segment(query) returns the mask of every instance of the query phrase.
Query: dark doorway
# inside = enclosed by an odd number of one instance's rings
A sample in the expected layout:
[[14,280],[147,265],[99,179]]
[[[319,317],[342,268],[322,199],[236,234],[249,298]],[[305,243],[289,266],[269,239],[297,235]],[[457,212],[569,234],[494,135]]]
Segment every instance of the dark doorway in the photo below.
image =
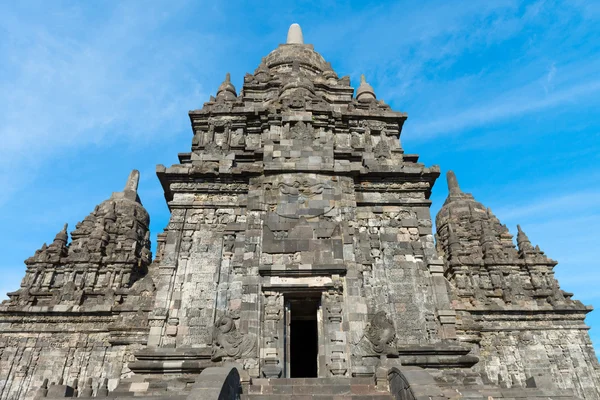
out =
[[293,299],[289,299],[291,315],[290,328],[290,377],[294,378],[307,377],[318,377],[318,338],[317,315],[319,304],[319,298],[313,298]]

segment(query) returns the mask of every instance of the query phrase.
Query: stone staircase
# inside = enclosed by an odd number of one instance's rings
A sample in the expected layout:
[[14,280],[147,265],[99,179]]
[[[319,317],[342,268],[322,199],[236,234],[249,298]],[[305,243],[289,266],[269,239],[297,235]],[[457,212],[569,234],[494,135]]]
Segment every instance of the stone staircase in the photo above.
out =
[[288,379],[253,379],[251,385],[243,385],[241,400],[285,400],[283,399],[304,400],[312,399],[319,400],[340,400],[344,399],[359,400],[394,400],[388,391],[378,391],[375,385],[374,378],[290,378]]

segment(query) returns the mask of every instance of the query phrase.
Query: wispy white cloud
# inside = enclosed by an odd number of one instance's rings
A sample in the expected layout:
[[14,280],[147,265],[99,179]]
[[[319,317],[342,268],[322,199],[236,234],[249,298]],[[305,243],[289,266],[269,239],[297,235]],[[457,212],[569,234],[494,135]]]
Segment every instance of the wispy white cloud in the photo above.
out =
[[[405,129],[412,135],[427,140],[443,134],[453,134],[476,127],[486,126],[504,119],[537,113],[566,105],[581,104],[600,90],[600,65],[587,58],[569,57],[569,52],[556,53],[556,40],[566,41],[565,46],[574,52],[564,37],[564,31],[577,32],[591,27],[578,18],[583,12],[583,4],[558,4],[541,0],[534,2],[507,1],[483,3],[467,2],[458,7],[453,4],[432,2],[416,5],[400,4],[396,7],[375,7],[345,20],[348,24],[334,24],[329,21],[313,31],[320,37],[326,37],[324,52],[347,51],[347,61],[341,66],[350,68],[350,73],[356,82],[359,75],[365,73],[376,88],[378,96],[395,105],[404,107],[407,102],[411,104],[411,115],[422,110],[417,121],[411,120]],[[459,64],[460,75],[438,76],[453,68]],[[474,59],[481,53],[486,55],[487,64]],[[517,42],[509,46],[499,46],[519,38]],[[515,54],[504,53],[507,47]],[[559,61],[547,59],[556,56]]]
[[581,213],[586,210],[594,210],[600,214],[600,210],[596,209],[598,204],[600,204],[600,191],[593,189],[580,191],[536,200],[525,204],[516,202],[496,209],[496,212],[505,219],[516,220],[523,217],[534,218],[544,215],[544,216],[558,212],[564,213],[575,205],[578,205],[574,211]]
[[557,71],[555,63],[552,63],[550,67],[546,76],[546,81],[544,85],[544,89],[546,93],[547,94],[553,87],[553,81]]
[[540,95],[532,94],[528,90],[524,90],[521,96],[517,95],[513,97],[468,109],[456,114],[439,117],[432,121],[414,126],[413,130],[424,136],[431,136],[465,129],[490,123],[502,119],[540,111],[556,107],[566,103],[585,101],[585,97],[597,94],[600,90],[600,80],[578,84],[555,92]]
[[[0,183],[4,189],[0,197],[0,204],[30,180],[43,163],[74,148],[91,145],[102,146],[150,137],[167,129],[174,131],[185,129],[187,123],[184,111],[206,98],[199,80],[203,74],[192,74],[184,59],[193,46],[185,37],[160,36],[160,29],[179,9],[154,10],[149,5],[141,14],[138,7],[124,3],[106,11],[106,20],[101,23],[77,7],[55,10],[49,7],[46,19],[27,14],[28,10],[2,9],[0,51],[6,55],[0,80],[0,135],[2,142],[0,149]],[[212,46],[211,40],[207,41],[195,47]]]

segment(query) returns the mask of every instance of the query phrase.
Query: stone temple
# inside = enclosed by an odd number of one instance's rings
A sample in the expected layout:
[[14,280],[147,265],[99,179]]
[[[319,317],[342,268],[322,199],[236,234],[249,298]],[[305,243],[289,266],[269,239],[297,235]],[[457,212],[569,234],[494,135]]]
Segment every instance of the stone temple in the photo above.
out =
[[165,230],[157,236],[155,257],[150,253],[149,216],[137,194],[139,172],[132,172],[123,190],[97,206],[69,234],[66,227],[25,261],[27,268],[22,283],[0,307],[0,400],[81,397],[205,399],[482,399],[505,398],[600,399],[600,368],[583,319],[591,309],[560,289],[552,271],[557,262],[549,258],[518,228],[515,247],[512,234],[490,210],[461,189],[453,172],[448,172],[448,198],[432,225],[429,196],[441,169],[419,163],[417,155],[405,152],[399,139],[407,114],[389,109],[363,77],[356,91],[303,38],[299,25],[293,24],[284,43],[264,57],[253,74],[247,74],[239,93],[227,77],[203,108],[189,112],[193,135],[190,152],[179,154],[179,165],[156,167],[171,215]]

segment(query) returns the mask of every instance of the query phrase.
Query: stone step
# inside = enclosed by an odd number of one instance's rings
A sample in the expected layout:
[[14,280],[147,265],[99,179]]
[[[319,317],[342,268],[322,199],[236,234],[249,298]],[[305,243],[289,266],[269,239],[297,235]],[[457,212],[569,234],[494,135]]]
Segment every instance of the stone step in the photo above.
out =
[[257,394],[268,395],[272,394],[279,395],[311,395],[315,394],[322,395],[334,395],[357,394],[382,394],[378,392],[375,385],[352,385],[336,384],[320,385],[272,385],[260,386],[252,385],[248,387],[247,394]]
[[253,379],[252,384],[256,386],[275,385],[326,385],[331,384],[336,385],[351,384],[374,385],[375,381],[374,377],[354,377],[350,378],[340,377],[334,378],[291,378],[261,379]]
[[252,384],[244,386],[241,399],[252,400],[264,399],[268,400],[291,399],[305,400],[309,399],[322,400],[339,400],[343,399],[364,400],[389,400],[393,399],[389,392],[381,392],[376,389],[374,378],[288,378],[286,379],[253,379]]
[[345,395],[273,395],[247,395],[245,394],[241,395],[240,400],[262,400],[260,399],[269,400],[393,400],[394,398],[388,393],[386,394],[367,394]]

